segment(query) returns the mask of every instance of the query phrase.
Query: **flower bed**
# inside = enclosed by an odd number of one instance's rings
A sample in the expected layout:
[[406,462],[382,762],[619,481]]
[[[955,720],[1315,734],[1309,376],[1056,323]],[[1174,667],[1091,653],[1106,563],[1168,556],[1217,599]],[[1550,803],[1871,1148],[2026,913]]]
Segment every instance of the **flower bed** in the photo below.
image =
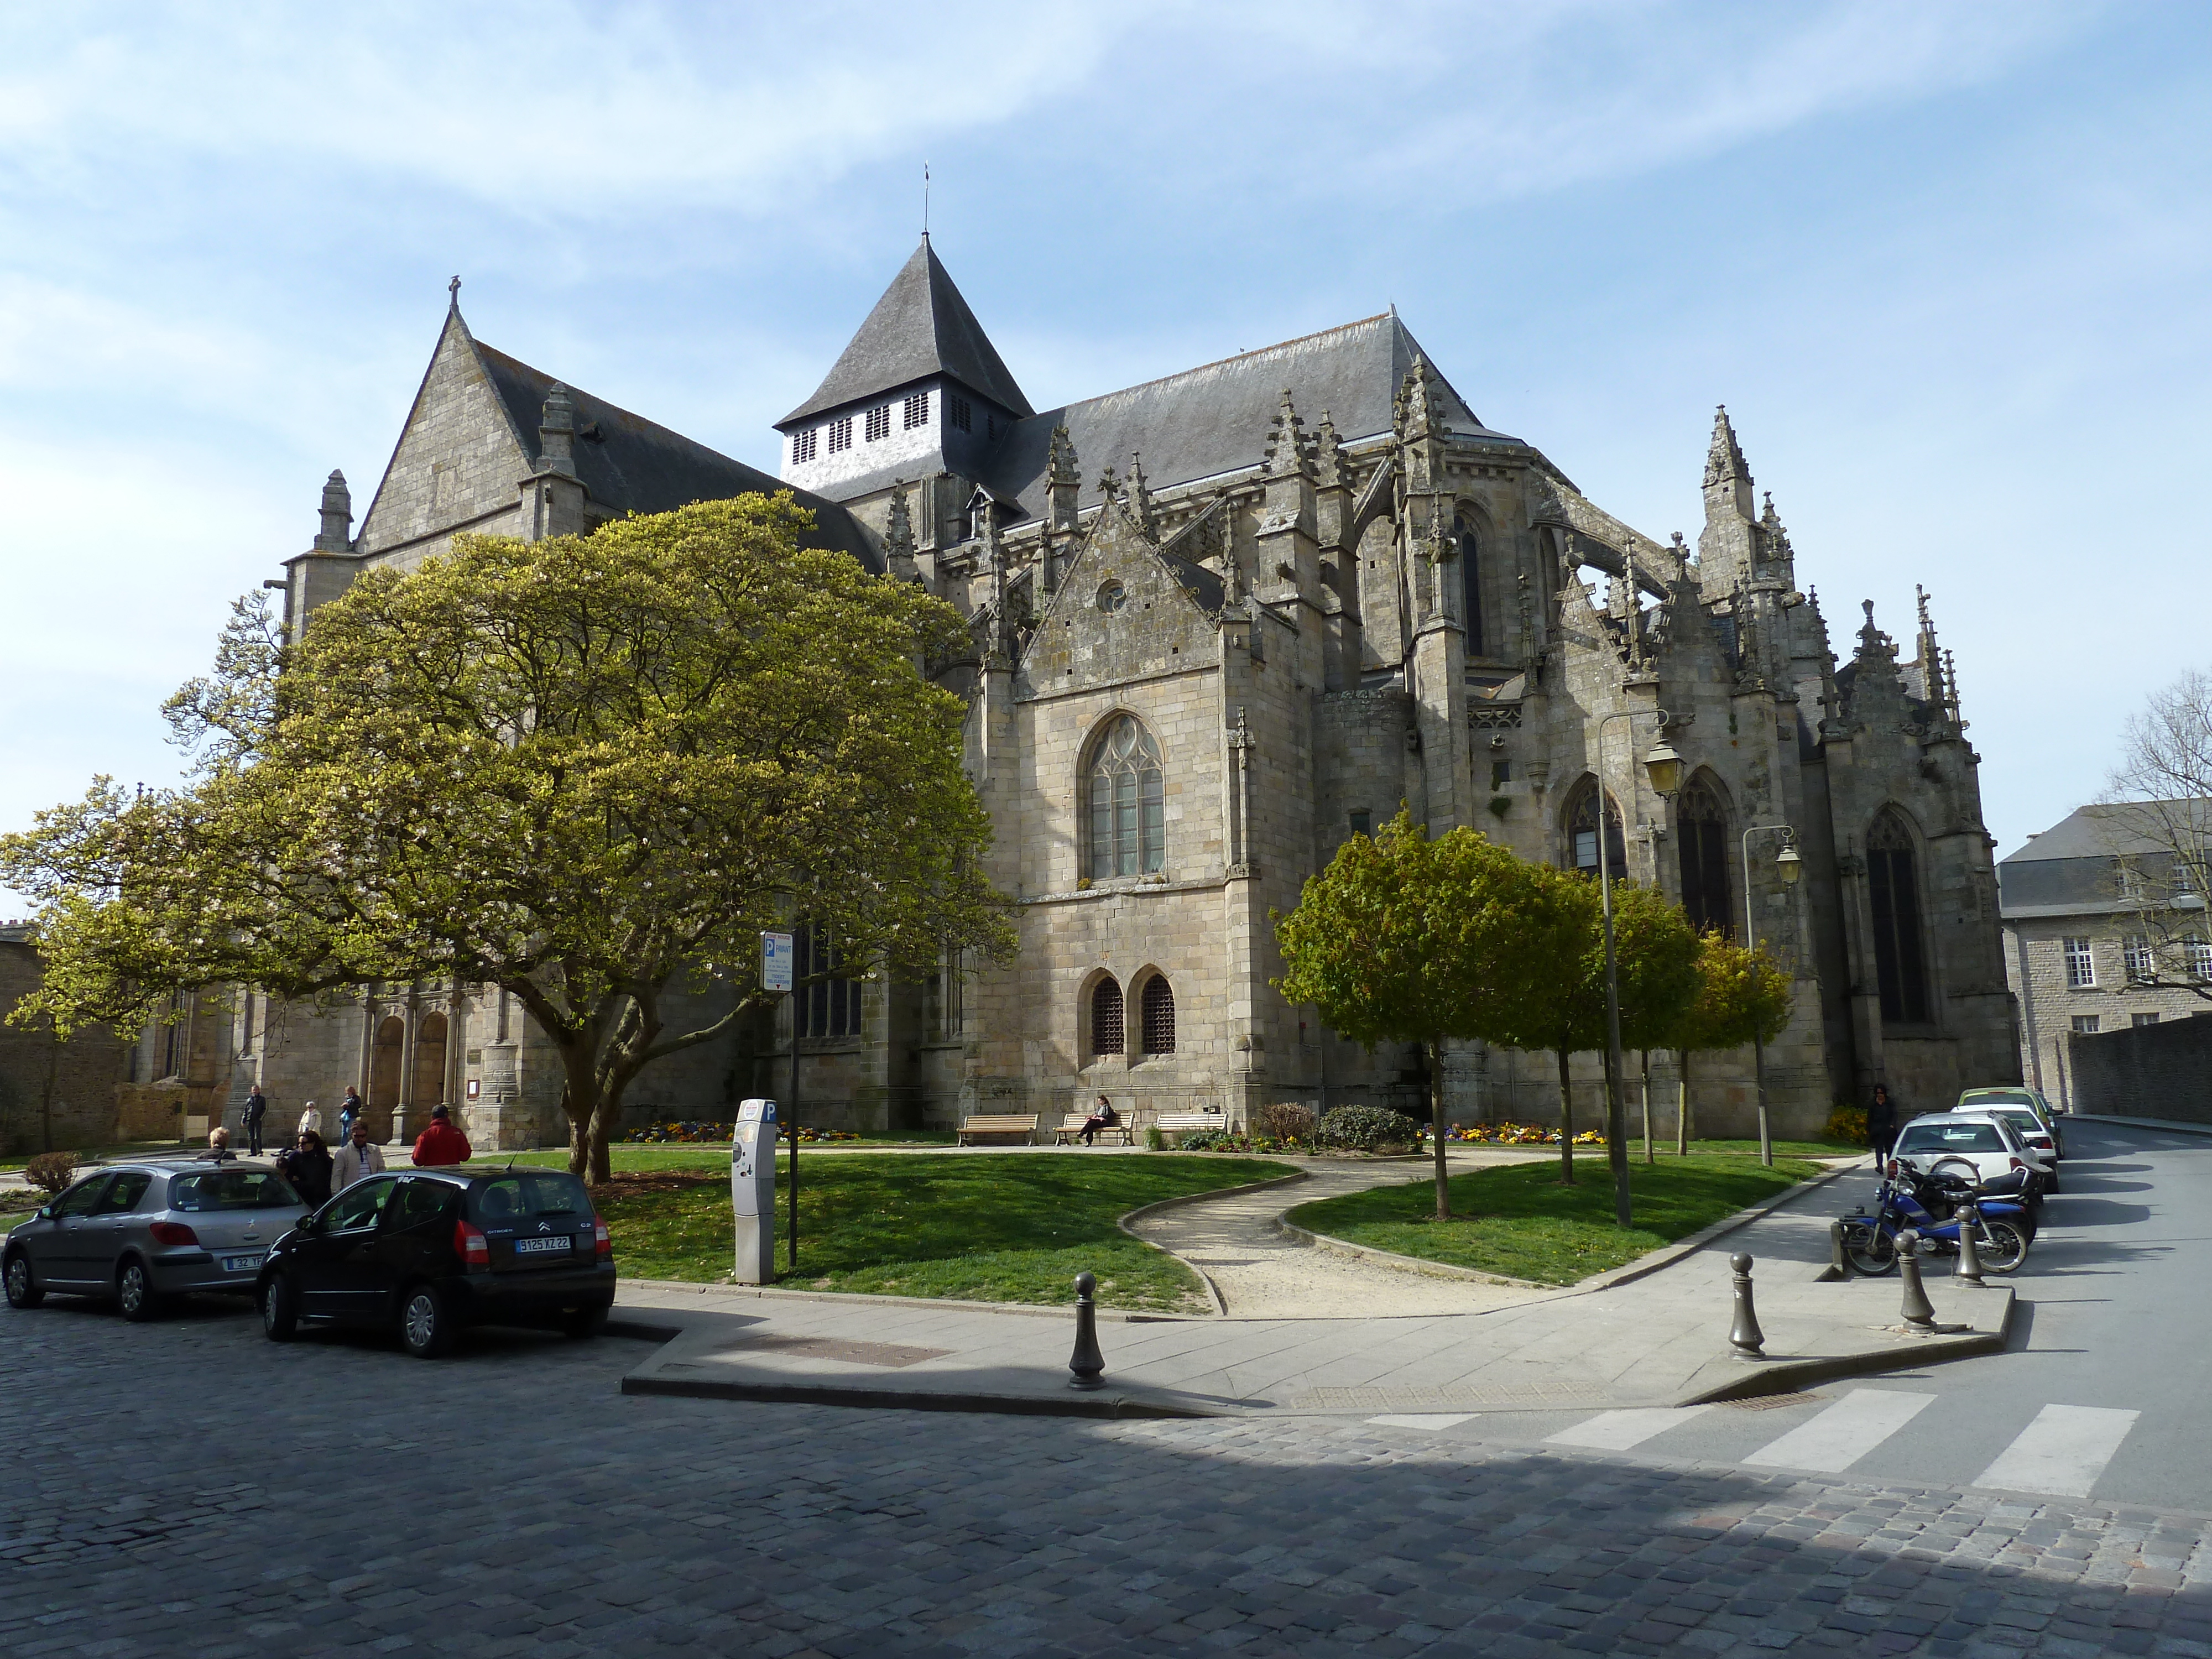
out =
[[[1449,1126],[1445,1135],[1448,1141],[1501,1145],[1558,1145],[1561,1136],[1557,1129],[1504,1122]],[[1577,1133],[1573,1138],[1574,1145],[1600,1146],[1606,1145],[1604,1133],[1593,1129]]]
[[[731,1123],[701,1121],[682,1121],[655,1124],[629,1133],[623,1139],[631,1144],[726,1144],[731,1140],[734,1128]],[[861,1139],[855,1132],[836,1129],[818,1130],[802,1125],[797,1136],[802,1144],[853,1142]],[[783,1138],[788,1139],[788,1128],[786,1125]]]

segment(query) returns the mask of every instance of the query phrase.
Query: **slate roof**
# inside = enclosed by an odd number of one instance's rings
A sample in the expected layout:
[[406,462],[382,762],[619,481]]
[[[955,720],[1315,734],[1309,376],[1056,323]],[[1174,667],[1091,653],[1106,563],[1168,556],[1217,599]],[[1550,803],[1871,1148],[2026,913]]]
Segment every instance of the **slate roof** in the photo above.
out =
[[[1030,416],[1011,425],[994,453],[983,482],[1001,497],[1018,501],[1025,517],[1042,516],[1051,431],[1066,425],[1087,484],[1109,464],[1126,474],[1133,454],[1139,454],[1149,486],[1156,490],[1255,467],[1263,459],[1283,391],[1287,388],[1310,435],[1326,410],[1345,444],[1391,431],[1395,396],[1420,348],[1394,313],[1388,313]],[[1517,447],[1522,441],[1486,428],[1449,384],[1443,384],[1443,418],[1455,432]]]
[[[772,494],[789,487],[773,476],[707,447],[672,431],[569,386],[578,433],[572,449],[576,472],[595,503],[619,513],[653,514],[750,493]],[[486,344],[472,340],[477,354],[533,465],[540,456],[539,423],[553,377]],[[793,490],[796,501],[817,514],[816,532],[808,544],[847,551],[875,574],[883,571],[882,559],[845,507],[804,490]]]
[[1018,417],[1032,414],[1030,405],[926,238],[890,285],[813,395],[776,424],[780,429],[835,408],[867,399],[939,374],[950,377]]
[[[2001,915],[2008,919],[2132,910],[2136,906],[2118,899],[2113,861],[2117,856],[2129,855],[2138,870],[2153,882],[2163,882],[2173,860],[2158,842],[2130,826],[2129,808],[2095,804],[2081,807],[1997,863]],[[2200,821],[2212,822],[2212,802],[2202,802]],[[2168,807],[2187,807],[2189,802],[2159,803]]]

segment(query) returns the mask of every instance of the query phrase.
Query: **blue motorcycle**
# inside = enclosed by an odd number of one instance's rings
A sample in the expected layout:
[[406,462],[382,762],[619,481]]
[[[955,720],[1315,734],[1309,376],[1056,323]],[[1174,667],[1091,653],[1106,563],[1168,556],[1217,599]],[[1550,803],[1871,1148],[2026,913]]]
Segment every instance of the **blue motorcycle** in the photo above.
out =
[[1957,1255],[1960,1228],[1970,1213],[1974,1218],[1972,1235],[1982,1267],[1988,1272],[2011,1273],[2021,1264],[2035,1231],[2020,1180],[2015,1176],[1988,1185],[1923,1174],[1893,1158],[1887,1163],[1873,1215],[1862,1208],[1844,1220],[1844,1248],[1851,1267],[1861,1273],[1880,1277],[1897,1267],[1896,1237],[1908,1229],[1918,1233],[1923,1254]]

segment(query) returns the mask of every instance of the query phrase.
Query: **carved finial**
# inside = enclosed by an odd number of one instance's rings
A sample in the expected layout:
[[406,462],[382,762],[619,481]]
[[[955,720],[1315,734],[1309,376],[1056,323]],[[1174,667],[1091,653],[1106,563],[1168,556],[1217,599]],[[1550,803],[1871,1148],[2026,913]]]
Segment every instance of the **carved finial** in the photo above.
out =
[[323,487],[320,508],[320,528],[313,545],[317,551],[349,551],[350,547],[349,526],[351,519],[349,490],[342,471],[334,469]]
[[1707,489],[1726,483],[1750,483],[1750,475],[1723,404],[1717,407],[1704,482]]
[[574,407],[566,386],[556,381],[551,386],[542,406],[539,432],[541,445],[538,470],[575,477],[573,447],[575,430]]
[[1048,487],[1073,487],[1079,485],[1077,455],[1068,429],[1063,422],[1052,429],[1048,451],[1047,483]]
[[458,295],[461,284],[461,278],[455,274],[449,282],[449,313],[458,312]]
[[885,550],[887,569],[894,576],[904,580],[919,580],[919,573],[915,562],[915,544],[906,481],[902,478],[895,480],[887,511]]
[[1132,469],[1127,482],[1127,501],[1133,519],[1139,529],[1150,535],[1154,526],[1152,504],[1146,478],[1141,467],[1141,457],[1139,452],[1132,451]]
[[1325,488],[1340,487],[1350,483],[1340,441],[1328,411],[1325,409],[1313,441],[1317,483]]
[[1923,634],[1933,634],[1933,628],[1929,610],[1928,595],[1923,586],[1916,583],[1917,610],[1919,629]]
[[1102,496],[1109,501],[1115,498],[1120,485],[1115,468],[1109,464],[1103,468],[1097,483],[1097,488]]
[[1302,428],[1303,422],[1295,410],[1291,392],[1286,387],[1281,392],[1279,413],[1271,422],[1272,432],[1265,459],[1265,468],[1272,474],[1280,476],[1311,471]]

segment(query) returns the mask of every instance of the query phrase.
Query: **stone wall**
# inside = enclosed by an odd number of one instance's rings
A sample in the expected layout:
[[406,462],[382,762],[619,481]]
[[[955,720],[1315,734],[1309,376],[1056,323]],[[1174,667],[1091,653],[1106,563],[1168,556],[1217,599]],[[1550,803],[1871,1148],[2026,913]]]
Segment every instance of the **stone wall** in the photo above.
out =
[[2071,1111],[2085,1114],[2168,1119],[2179,1122],[2212,1123],[2212,1018],[2192,1018],[2096,1034],[2068,1033],[2063,1039],[2067,1069],[2072,1089]]
[[[2184,989],[2151,988],[2130,982],[2124,966],[2124,937],[2141,926],[2124,912],[2018,920],[2007,925],[2009,981],[2021,1007],[2021,1060],[2026,1080],[2060,1107],[2069,1106],[2075,1087],[2067,1044],[2079,1020],[2094,1019],[2099,1035],[2179,1020],[2212,1009],[2212,1003]],[[2094,981],[2087,986],[2069,985],[2063,945],[2068,937],[2090,940]]]
[[10,1152],[82,1147],[106,1143],[115,1133],[116,1087],[125,1078],[128,1050],[108,1027],[90,1027],[59,1044],[45,1033],[7,1025],[4,1019],[18,1000],[35,989],[43,973],[36,951],[23,934],[11,927],[9,937],[0,937],[0,1147]]

